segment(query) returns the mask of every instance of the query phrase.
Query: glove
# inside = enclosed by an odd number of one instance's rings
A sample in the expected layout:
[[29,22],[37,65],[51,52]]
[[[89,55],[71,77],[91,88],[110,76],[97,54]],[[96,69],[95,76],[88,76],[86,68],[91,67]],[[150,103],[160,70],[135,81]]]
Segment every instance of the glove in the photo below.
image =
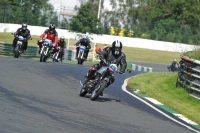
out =
[[44,40],[40,39],[39,42],[42,42]]
[[127,70],[130,74],[132,71],[131,69],[127,69]]
[[102,60],[104,65],[107,66],[110,64],[104,59]]
[[56,43],[53,43],[53,47],[56,47]]

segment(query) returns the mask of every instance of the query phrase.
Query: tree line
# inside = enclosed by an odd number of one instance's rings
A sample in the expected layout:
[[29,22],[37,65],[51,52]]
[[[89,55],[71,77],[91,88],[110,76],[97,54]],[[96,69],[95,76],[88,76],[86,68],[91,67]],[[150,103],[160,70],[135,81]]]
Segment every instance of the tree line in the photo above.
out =
[[104,0],[101,0],[101,4],[100,19],[97,18],[99,6],[99,0],[78,0],[80,3],[80,7],[75,6],[75,10],[77,11],[77,15],[73,17],[69,18],[65,18],[59,21],[59,17],[54,8],[47,0],[0,0],[0,23],[15,23],[19,24],[26,21],[29,25],[46,26],[53,22],[60,28],[64,28],[73,31],[85,33],[86,32],[98,34],[111,34],[111,27],[115,27],[115,32],[112,31],[115,35],[130,36],[130,31],[134,31],[131,37],[141,38],[164,41],[191,44],[199,45],[200,40],[200,0],[133,0],[110,0],[110,4],[111,10],[110,10],[103,6],[104,4]]

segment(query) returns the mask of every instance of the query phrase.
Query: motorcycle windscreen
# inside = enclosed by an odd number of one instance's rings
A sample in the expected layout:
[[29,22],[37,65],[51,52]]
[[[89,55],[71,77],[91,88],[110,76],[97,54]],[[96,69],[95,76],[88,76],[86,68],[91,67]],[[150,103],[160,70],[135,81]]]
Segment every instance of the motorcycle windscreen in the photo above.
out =
[[109,67],[110,72],[113,73],[117,71],[117,65],[115,64],[110,64]]
[[20,37],[19,35],[18,40],[23,41],[23,37],[21,35]]
[[85,51],[85,46],[80,46],[79,51]]

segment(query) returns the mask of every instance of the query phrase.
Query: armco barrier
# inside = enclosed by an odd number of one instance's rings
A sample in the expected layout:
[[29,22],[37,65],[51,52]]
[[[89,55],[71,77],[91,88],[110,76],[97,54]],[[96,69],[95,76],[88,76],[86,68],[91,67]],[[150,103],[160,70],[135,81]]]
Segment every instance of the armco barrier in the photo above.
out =
[[[11,56],[13,56],[13,52],[11,50],[11,44],[2,42],[0,42],[0,55]],[[37,46],[28,46],[27,50],[27,54],[25,55],[21,54],[23,55],[20,55],[26,58],[29,58],[40,57],[39,53],[38,55],[38,50],[39,50]],[[72,56],[74,52],[71,51],[73,50],[66,50],[68,49],[65,50],[66,52],[64,56],[64,58],[67,52],[67,58],[64,59],[71,60],[74,58],[76,58]]]
[[179,57],[181,58],[180,65],[180,69],[178,73],[178,76],[176,84],[177,87],[181,87],[185,88],[190,95],[198,99],[200,99],[200,61],[192,59],[186,56],[182,55]]

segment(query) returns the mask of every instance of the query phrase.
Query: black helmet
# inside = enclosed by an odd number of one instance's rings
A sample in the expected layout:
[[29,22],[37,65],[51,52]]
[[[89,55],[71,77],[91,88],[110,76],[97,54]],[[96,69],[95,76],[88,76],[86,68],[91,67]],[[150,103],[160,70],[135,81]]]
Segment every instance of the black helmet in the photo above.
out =
[[28,24],[24,23],[22,25],[22,30],[26,30],[27,29],[27,25]]
[[49,29],[50,33],[54,33],[55,29],[55,24],[50,24]]
[[121,54],[122,47],[122,43],[118,40],[117,40],[113,42],[112,45],[112,51],[114,55],[118,55]]

